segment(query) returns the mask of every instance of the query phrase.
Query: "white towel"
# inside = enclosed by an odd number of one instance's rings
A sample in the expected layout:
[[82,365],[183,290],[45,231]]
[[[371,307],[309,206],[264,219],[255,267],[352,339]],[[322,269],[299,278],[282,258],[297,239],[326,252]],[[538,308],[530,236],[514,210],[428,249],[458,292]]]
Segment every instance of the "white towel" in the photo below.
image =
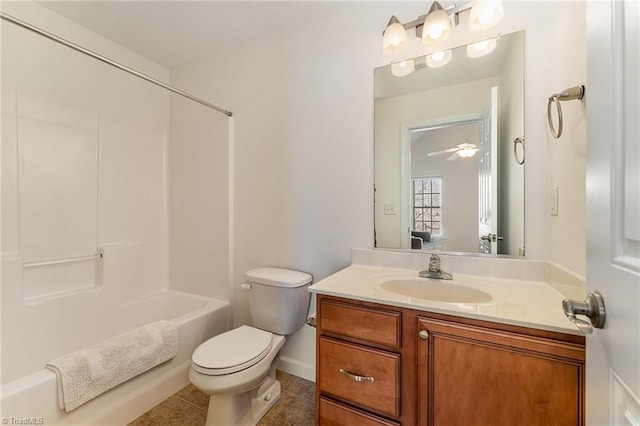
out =
[[178,335],[176,326],[170,321],[159,321],[106,340],[81,350],[64,355],[49,362],[45,367],[55,372],[57,380],[58,405],[68,413],[88,401],[114,387],[150,369],[155,366],[171,359],[177,354],[178,344]]

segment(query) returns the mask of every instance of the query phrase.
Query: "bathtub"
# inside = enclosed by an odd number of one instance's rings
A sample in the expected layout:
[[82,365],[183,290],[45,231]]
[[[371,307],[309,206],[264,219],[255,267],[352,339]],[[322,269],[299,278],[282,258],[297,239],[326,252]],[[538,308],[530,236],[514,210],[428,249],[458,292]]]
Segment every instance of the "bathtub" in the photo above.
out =
[[158,320],[173,320],[179,330],[179,353],[170,361],[155,367],[143,374],[110,390],[67,414],[58,408],[56,388],[56,377],[54,373],[43,368],[45,361],[78,349],[79,339],[71,336],[73,330],[56,330],[63,333],[62,340],[57,336],[56,341],[69,342],[66,352],[61,353],[61,346],[43,344],[37,350],[32,346],[28,351],[37,351],[36,355],[19,359],[3,359],[3,368],[8,366],[5,362],[20,364],[20,368],[30,368],[34,371],[1,385],[1,413],[3,424],[41,424],[48,425],[61,424],[84,425],[92,424],[125,425],[189,383],[188,372],[192,353],[199,344],[210,337],[226,331],[229,325],[229,303],[214,299],[175,291],[165,291],[123,304],[108,312],[100,312],[110,305],[106,300],[102,307],[94,307],[100,313],[89,317],[95,319],[95,324],[87,323],[84,317],[78,329],[95,331],[92,343],[80,338],[80,344],[87,346],[106,338]]

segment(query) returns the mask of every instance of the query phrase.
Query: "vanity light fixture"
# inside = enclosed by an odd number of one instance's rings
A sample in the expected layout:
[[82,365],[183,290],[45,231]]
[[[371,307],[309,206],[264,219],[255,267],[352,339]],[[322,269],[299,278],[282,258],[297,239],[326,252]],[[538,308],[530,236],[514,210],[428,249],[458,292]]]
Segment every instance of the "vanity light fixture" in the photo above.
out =
[[407,75],[414,71],[415,67],[415,63],[414,59],[404,60],[406,61],[394,62],[391,63],[391,69],[392,75],[398,77],[402,77]]
[[467,46],[467,56],[470,58],[478,58],[486,55],[492,52],[496,48],[497,44],[497,38],[493,38],[471,44]]
[[415,28],[416,37],[421,39],[424,44],[433,44],[446,39],[451,35],[452,29],[451,15],[453,16],[455,26],[459,25],[459,14],[465,11],[470,11],[469,25],[471,30],[483,30],[493,27],[504,17],[504,11],[502,0],[473,0],[472,2],[458,6],[454,6],[444,9],[438,1],[434,1],[427,14],[420,16],[414,20],[403,24],[393,15],[383,33],[383,53],[387,55],[398,53],[407,49],[408,45],[406,30]]
[[427,55],[425,61],[427,66],[431,68],[436,68],[441,67],[449,63],[452,58],[452,53],[450,49],[445,51],[441,51],[433,53],[434,54]]

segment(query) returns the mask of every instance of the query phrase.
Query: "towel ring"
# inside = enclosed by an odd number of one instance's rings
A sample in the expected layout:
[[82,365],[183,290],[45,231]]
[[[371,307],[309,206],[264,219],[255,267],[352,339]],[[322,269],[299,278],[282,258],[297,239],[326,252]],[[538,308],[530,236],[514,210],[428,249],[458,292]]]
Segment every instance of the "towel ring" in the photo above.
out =
[[[524,135],[513,140],[513,155],[514,153],[515,160],[519,165],[523,165],[525,161],[525,152]],[[522,158],[520,159],[518,154],[517,147],[518,143],[522,145]]]
[[[553,137],[557,139],[562,135],[563,127],[563,115],[560,101],[567,101],[576,99],[580,100],[584,97],[585,89],[584,85],[580,85],[565,90],[560,93],[553,94],[548,100],[547,110],[548,116],[548,124]],[[552,118],[552,104],[555,104],[558,117],[558,130],[554,129]]]
[[[553,137],[557,140],[562,135],[563,127],[563,120],[562,109],[558,98],[554,95],[549,98],[547,107],[548,119],[549,127]],[[558,128],[557,133],[553,125],[552,117],[551,112],[552,114],[552,103],[555,103],[558,117]]]

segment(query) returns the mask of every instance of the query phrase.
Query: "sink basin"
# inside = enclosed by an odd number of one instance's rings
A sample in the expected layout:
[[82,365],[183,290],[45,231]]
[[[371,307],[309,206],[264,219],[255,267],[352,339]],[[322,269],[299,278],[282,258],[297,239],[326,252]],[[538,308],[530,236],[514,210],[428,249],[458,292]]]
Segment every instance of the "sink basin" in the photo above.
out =
[[384,290],[404,296],[440,302],[455,303],[485,303],[492,301],[492,296],[486,292],[462,285],[452,283],[451,281],[439,280],[433,280],[422,278],[396,278],[383,281],[379,286]]

